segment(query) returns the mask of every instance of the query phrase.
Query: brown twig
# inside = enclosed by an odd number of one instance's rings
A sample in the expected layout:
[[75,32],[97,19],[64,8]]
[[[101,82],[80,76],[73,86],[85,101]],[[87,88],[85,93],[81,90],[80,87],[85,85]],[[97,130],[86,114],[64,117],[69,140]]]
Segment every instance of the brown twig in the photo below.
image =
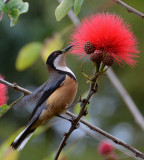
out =
[[28,95],[32,93],[32,92],[19,86],[15,83],[13,83],[13,84],[6,81],[0,78],[0,83],[2,83],[6,85],[7,86],[19,91],[24,93],[24,95]]
[[[111,140],[115,143],[124,147],[135,154],[135,156],[140,158],[144,159],[144,154],[136,149],[127,144],[122,141],[111,135],[99,128],[93,125],[82,119],[80,119],[80,122],[86,126],[90,129],[104,136],[105,137],[106,137]],[[75,117],[77,116],[72,113],[68,111],[65,113],[73,118],[77,118]]]
[[122,1],[120,0],[111,0],[113,1],[125,8],[128,10],[126,11],[133,13],[138,16],[144,19],[144,14],[137,10],[128,5]]
[[86,106],[89,102],[90,99],[93,94],[97,92],[97,87],[98,89],[97,82],[96,83],[97,79],[101,74],[98,71],[97,75],[96,73],[93,79],[92,78],[93,83],[91,83],[89,91],[87,96],[85,100],[84,98],[81,102],[81,109],[78,115],[72,120],[72,124],[68,132],[64,134],[64,136],[59,146],[56,154],[54,160],[57,160],[61,152],[66,145],[66,143],[68,139],[74,130],[77,129],[77,128],[79,124],[79,122],[82,116],[85,116],[87,113]]
[[130,150],[124,149],[126,150],[123,149],[115,143],[113,141],[112,144],[109,139],[106,139],[106,137],[96,134],[96,132],[94,132],[91,130],[88,129],[90,128],[80,127],[80,130],[84,132],[86,134],[83,136],[87,136],[85,135],[89,136],[97,141],[103,142],[101,141],[106,141],[110,142],[114,147],[116,149],[123,153],[125,155],[119,155],[119,159],[124,159],[132,157],[134,159],[136,159],[135,155],[130,152],[128,151]]
[[[144,154],[132,147],[122,141],[111,135],[99,128],[93,125],[82,119],[79,120],[79,121],[92,130],[104,136],[105,137],[106,137],[111,140],[115,143],[120,145],[129,150],[133,153],[134,153],[136,157],[140,157],[140,158],[144,159]],[[28,90],[17,85],[17,88],[15,88],[15,86],[13,84],[2,79],[0,79],[0,83],[2,83],[8,86],[25,94],[31,94],[32,92]],[[77,116],[74,114],[68,111],[65,113],[75,119]]]

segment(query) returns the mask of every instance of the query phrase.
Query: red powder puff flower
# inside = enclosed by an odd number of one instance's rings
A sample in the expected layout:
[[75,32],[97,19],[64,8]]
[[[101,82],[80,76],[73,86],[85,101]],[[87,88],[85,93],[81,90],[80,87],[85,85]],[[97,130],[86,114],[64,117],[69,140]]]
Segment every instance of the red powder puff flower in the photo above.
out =
[[[2,105],[7,103],[7,86],[3,85],[5,84],[0,83],[0,106],[2,106]],[[3,79],[4,79],[4,77],[0,75],[0,78]]]
[[75,31],[72,35],[72,43],[73,43],[77,44],[72,49],[72,54],[75,54],[84,56],[86,55],[84,51],[85,50],[86,51],[85,47],[85,43],[90,46],[92,44],[94,45],[96,50],[100,50],[103,54],[106,53],[114,57],[114,58],[118,63],[122,63],[124,62],[131,66],[133,66],[136,64],[136,60],[133,58],[137,57],[137,53],[139,53],[139,51],[137,48],[137,42],[130,28],[130,26],[125,23],[121,17],[114,14],[106,13],[102,13],[100,14],[93,15],[91,16],[86,18],[82,21],[81,25],[78,26]]
[[106,155],[112,153],[114,149],[112,145],[108,142],[107,141],[103,141],[99,144],[98,149],[99,154],[104,155]]

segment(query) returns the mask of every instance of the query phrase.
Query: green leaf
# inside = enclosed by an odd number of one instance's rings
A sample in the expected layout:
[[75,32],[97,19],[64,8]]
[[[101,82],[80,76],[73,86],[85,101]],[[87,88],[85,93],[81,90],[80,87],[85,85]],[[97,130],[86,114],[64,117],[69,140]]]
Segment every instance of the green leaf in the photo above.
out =
[[83,76],[87,79],[89,79],[89,76],[82,71]]
[[60,34],[56,34],[51,38],[47,39],[45,44],[41,53],[43,53],[41,55],[44,62],[45,62],[48,57],[53,51],[58,50],[62,48],[64,44],[63,40]]
[[74,6],[74,10],[76,17],[78,15],[81,9],[81,7],[83,3],[84,0],[75,0]]
[[0,117],[1,117],[11,108],[7,105],[5,104],[1,106],[0,107]]
[[73,6],[74,2],[74,0],[63,0],[61,4],[60,2],[60,5],[56,8],[55,12],[56,20],[59,21],[64,17]]
[[90,77],[82,71],[83,76],[86,78],[88,83],[90,83],[88,82],[92,83],[94,82],[90,79],[92,78]]
[[22,71],[26,69],[32,65],[38,58],[40,55],[41,49],[42,51],[43,44],[39,42],[34,42],[30,43],[26,45],[19,51],[16,61],[16,69],[20,71]]
[[26,13],[28,11],[29,5],[27,2],[23,2],[22,0],[11,0],[7,3],[4,3],[3,0],[0,0],[0,11],[3,11],[10,19],[10,26],[14,26],[17,22],[18,18],[22,13]]

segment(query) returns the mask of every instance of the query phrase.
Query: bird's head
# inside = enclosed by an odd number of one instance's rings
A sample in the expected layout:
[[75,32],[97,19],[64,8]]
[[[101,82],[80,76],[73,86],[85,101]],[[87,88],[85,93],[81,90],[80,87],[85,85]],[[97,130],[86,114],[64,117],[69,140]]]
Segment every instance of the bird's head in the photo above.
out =
[[51,53],[48,58],[46,62],[46,63],[48,66],[49,67],[54,68],[52,69],[58,70],[62,67],[66,66],[66,60],[65,59],[67,51],[73,46],[71,45],[69,45],[69,46],[62,50],[58,50]]

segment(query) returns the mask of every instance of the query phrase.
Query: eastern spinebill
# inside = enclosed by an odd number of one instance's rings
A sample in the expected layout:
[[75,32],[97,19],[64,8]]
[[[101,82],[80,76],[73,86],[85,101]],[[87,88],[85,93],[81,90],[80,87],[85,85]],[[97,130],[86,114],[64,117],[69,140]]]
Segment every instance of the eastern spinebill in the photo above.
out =
[[62,50],[60,50],[52,52],[49,56],[46,62],[47,67],[49,72],[49,77],[47,81],[41,86],[36,90],[36,92],[40,92],[40,95],[36,103],[36,105],[33,111],[29,121],[27,125],[24,130],[20,133],[12,143],[11,145],[13,149],[15,149],[22,150],[30,138],[33,134],[37,127],[44,124],[53,117],[58,116],[63,113],[65,113],[68,108],[69,105],[72,104],[77,92],[77,86],[78,88],[76,77],[72,71],[67,67],[66,62],[66,52],[73,46],[71,45]]

